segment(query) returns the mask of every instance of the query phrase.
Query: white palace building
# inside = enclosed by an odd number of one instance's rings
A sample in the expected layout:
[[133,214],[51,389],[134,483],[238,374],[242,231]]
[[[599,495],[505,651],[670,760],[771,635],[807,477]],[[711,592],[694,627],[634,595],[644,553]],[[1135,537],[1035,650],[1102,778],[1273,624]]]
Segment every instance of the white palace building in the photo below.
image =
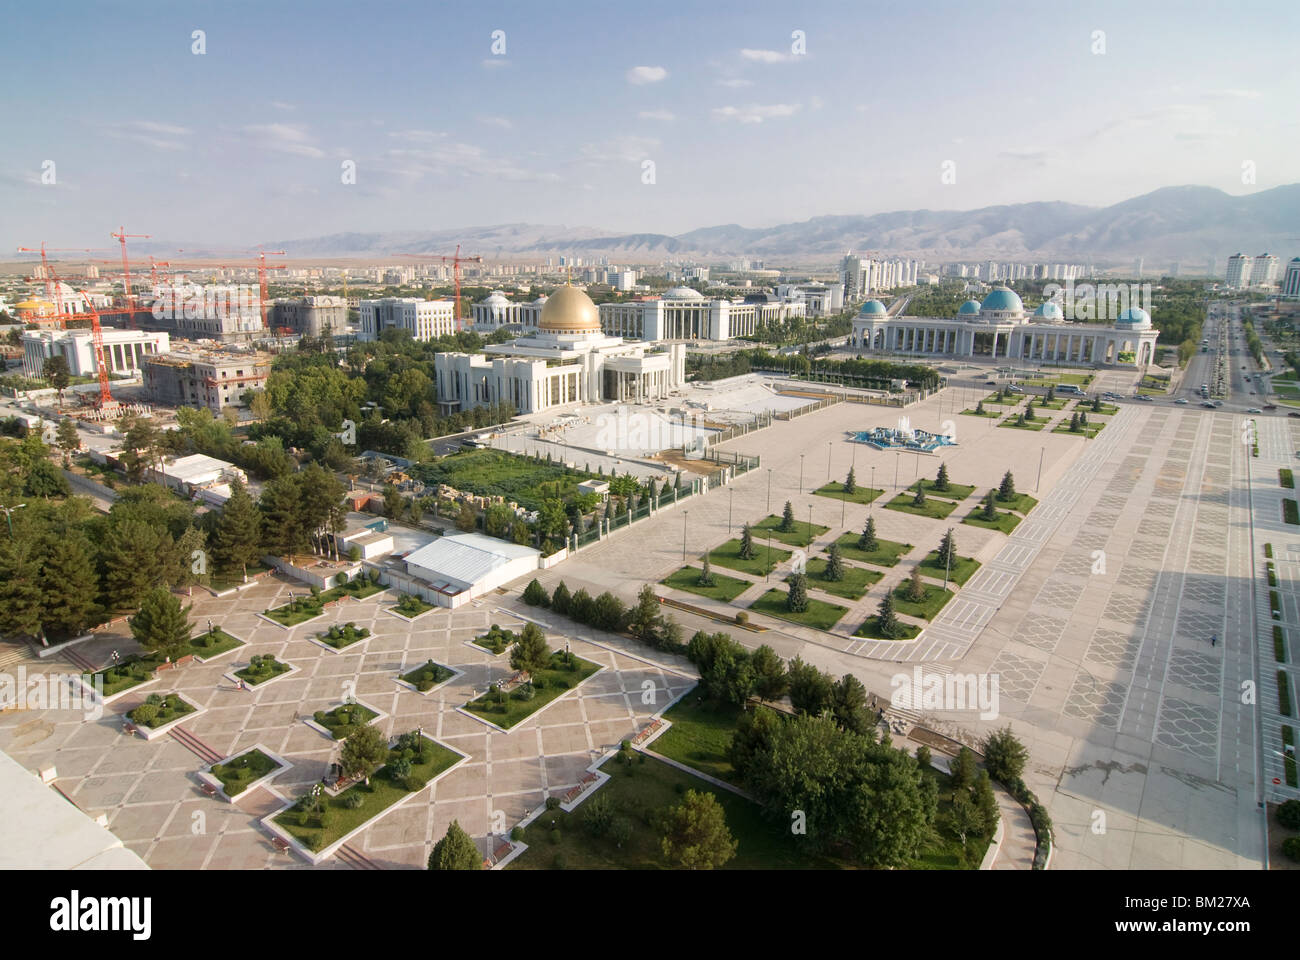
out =
[[1158,333],[1146,311],[1136,307],[1123,310],[1112,324],[1067,322],[1058,302],[1043,302],[1032,315],[1026,315],[1019,295],[1004,286],[996,286],[981,303],[969,299],[959,309],[957,318],[888,317],[885,306],[878,300],[868,300],[852,323],[851,347],[870,353],[941,356],[1003,358],[1054,363],[1072,363],[1143,367],[1153,362]]
[[614,401],[643,402],[661,399],[685,383],[685,344],[671,344],[658,348],[605,335],[598,309],[585,292],[568,284],[556,290],[544,303],[536,326],[511,342],[486,346],[482,354],[447,352],[434,355],[438,400],[442,411],[451,412],[508,401],[522,414],[536,413],[568,404]]

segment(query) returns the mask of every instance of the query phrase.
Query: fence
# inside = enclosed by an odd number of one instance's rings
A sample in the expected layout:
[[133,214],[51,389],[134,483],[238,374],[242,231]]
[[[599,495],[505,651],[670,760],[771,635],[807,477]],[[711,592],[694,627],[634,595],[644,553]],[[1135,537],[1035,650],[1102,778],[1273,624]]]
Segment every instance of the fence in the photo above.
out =
[[839,403],[843,401],[845,395],[841,394],[824,399],[792,410],[775,413],[776,420],[789,421],[806,414],[818,411]]
[[[667,490],[655,498],[645,498],[636,508],[627,513],[598,520],[588,529],[580,533],[574,532],[569,539],[569,550],[574,551],[598,541],[651,515],[655,512],[676,505],[715,482],[711,477],[692,479],[688,486]],[[724,475],[725,471],[718,471],[719,478]]]

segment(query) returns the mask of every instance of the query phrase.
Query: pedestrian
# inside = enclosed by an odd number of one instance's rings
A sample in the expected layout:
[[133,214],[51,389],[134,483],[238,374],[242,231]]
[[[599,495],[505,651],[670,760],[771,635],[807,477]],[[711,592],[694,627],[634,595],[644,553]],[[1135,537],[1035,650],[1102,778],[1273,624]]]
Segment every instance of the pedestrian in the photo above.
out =
[[1216,646],[1217,644],[1217,635],[1212,635],[1211,642],[1212,647]]

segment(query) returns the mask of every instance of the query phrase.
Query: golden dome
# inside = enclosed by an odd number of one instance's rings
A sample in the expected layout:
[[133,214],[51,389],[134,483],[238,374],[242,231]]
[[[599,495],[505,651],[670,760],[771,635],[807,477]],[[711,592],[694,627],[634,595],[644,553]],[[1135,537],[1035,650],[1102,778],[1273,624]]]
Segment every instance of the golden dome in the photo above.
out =
[[559,288],[550,295],[542,309],[538,327],[539,331],[551,333],[597,333],[601,331],[598,308],[584,291],[570,285],[566,285]]
[[26,312],[35,312],[40,314],[53,313],[55,308],[53,304],[42,300],[26,300],[15,305],[15,310],[20,310]]

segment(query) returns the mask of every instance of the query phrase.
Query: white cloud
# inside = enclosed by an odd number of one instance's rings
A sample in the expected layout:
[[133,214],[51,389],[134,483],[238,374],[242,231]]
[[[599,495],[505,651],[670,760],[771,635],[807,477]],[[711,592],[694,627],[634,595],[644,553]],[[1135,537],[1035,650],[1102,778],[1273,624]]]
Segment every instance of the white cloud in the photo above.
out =
[[743,107],[729,106],[714,108],[712,112],[715,117],[722,120],[736,120],[744,124],[754,124],[761,123],[768,119],[793,116],[800,108],[801,104],[772,104],[768,105],[753,104]]
[[305,127],[298,125],[272,123],[248,125],[243,128],[245,133],[259,140],[266,148],[279,152],[315,158],[325,157],[325,152],[311,143]]
[[526,169],[509,160],[486,153],[481,146],[460,142],[446,142],[424,148],[401,148],[388,151],[389,164],[384,167],[384,172],[409,179],[418,179],[427,175],[470,177],[482,177],[511,182],[548,182],[560,179],[556,174]]
[[111,130],[114,136],[140,143],[155,149],[173,151],[185,149],[187,144],[180,139],[190,136],[192,129],[179,125],[146,120],[136,120]]
[[675,115],[671,111],[659,109],[655,110],[642,111],[638,113],[638,118],[644,120],[671,121],[675,119]]
[[512,122],[507,118],[499,116],[492,116],[479,116],[477,119],[479,123],[508,130],[513,128]]
[[772,64],[793,61],[795,58],[793,54],[774,50],[743,48],[740,52],[743,59],[765,64]]
[[273,107],[280,110],[291,111],[296,109],[295,105],[284,101],[274,100],[269,103]]
[[408,142],[419,143],[431,142],[447,137],[445,132],[417,129],[409,129],[398,131],[389,132],[390,137]]
[[724,78],[717,81],[719,85],[730,88],[737,89],[752,86],[752,81],[741,78]]
[[495,69],[507,67],[510,61],[503,57],[490,57],[480,61],[481,66],[486,69]]
[[667,78],[668,72],[665,68],[658,66],[636,66],[627,71],[626,77],[629,83],[636,85],[643,85],[660,82]]
[[647,158],[648,154],[661,145],[661,141],[657,138],[636,136],[620,136],[603,141],[585,144],[580,148],[579,157],[582,161],[592,164],[600,164],[616,162],[639,162]]

